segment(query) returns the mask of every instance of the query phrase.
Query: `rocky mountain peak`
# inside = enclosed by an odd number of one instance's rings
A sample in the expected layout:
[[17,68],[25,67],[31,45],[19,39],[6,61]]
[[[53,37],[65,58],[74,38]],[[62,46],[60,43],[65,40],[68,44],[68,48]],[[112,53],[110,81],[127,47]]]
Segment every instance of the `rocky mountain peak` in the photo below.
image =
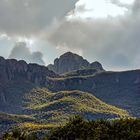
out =
[[57,58],[54,60],[54,64],[52,64],[48,65],[49,70],[51,70],[55,72],[55,73],[62,74],[73,71],[82,69],[89,68],[96,69],[102,71],[103,69],[102,65],[98,62],[94,62],[90,64],[88,61],[81,56],[78,55],[71,52],[66,52],[66,53],[62,55],[58,58]]

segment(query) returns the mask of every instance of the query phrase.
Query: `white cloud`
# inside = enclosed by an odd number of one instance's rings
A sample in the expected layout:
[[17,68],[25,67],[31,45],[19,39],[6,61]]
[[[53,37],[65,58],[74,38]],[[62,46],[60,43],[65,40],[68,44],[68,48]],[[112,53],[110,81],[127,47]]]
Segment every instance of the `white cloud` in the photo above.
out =
[[135,0],[117,0],[124,4],[133,4]]
[[[109,16],[115,17],[117,16],[124,15],[127,11],[128,9],[125,7],[121,7],[118,5],[117,5],[113,2],[111,1],[117,1],[118,3],[118,0],[87,0],[89,1],[85,0],[80,0],[76,5],[75,13],[74,17],[76,15],[78,17],[84,18],[89,17],[94,18],[92,17],[97,18],[105,18]],[[85,9],[91,9],[84,12],[86,13],[81,12],[78,10],[81,5],[85,5]],[[120,0],[119,3],[121,3]],[[126,4],[125,2],[124,4]]]

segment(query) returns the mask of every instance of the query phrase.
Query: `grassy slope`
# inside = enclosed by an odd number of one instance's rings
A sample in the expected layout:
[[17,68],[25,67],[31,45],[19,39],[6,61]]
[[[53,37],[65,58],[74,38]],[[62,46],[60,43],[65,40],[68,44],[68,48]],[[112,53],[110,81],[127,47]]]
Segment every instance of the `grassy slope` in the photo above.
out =
[[48,122],[63,122],[68,120],[70,116],[78,114],[81,115],[90,114],[94,116],[96,114],[112,114],[117,116],[122,117],[128,116],[128,113],[124,110],[118,108],[107,104],[98,99],[94,96],[92,94],[80,91],[61,91],[56,93],[52,93],[47,90],[48,89],[42,88],[43,89],[38,88],[31,91],[29,95],[28,93],[25,98],[26,98],[27,102],[25,103],[27,104],[26,108],[32,112],[34,112],[34,116],[36,117],[40,117],[39,116],[43,119],[43,118],[47,119]]

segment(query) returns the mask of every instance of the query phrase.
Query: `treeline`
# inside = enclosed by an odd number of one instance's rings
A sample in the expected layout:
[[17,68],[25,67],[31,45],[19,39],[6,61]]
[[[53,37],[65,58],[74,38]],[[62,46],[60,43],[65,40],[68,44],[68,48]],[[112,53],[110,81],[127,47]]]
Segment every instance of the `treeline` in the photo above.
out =
[[76,116],[67,123],[67,124],[56,129],[56,128],[51,131],[47,136],[42,137],[38,137],[35,135],[30,135],[26,132],[21,132],[17,130],[13,131],[14,132],[4,134],[1,139],[4,140],[140,140],[140,118],[133,119],[131,118],[124,119],[106,120],[100,120],[88,121],[78,116]]

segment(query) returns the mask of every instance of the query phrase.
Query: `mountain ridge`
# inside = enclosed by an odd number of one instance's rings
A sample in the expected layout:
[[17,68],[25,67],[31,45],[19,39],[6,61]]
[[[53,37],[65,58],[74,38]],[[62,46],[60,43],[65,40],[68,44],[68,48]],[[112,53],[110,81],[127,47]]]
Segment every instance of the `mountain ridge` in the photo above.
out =
[[[19,115],[17,119],[23,123],[22,125],[29,126],[29,124],[32,126],[37,127],[37,123],[41,123],[45,121],[51,123],[52,123],[54,117],[54,122],[59,123],[55,120],[67,120],[71,115],[78,114],[91,119],[104,118],[113,118],[120,117],[123,113],[127,116],[140,117],[139,109],[140,111],[140,70],[135,70],[119,72],[107,71],[95,68],[90,68],[88,67],[68,72],[61,75],[57,74],[46,67],[35,64],[28,64],[22,60],[18,61],[14,59],[5,59],[2,57],[0,57],[0,112],[4,112],[5,114],[1,114],[1,118],[0,125],[7,129],[11,122],[8,118],[6,125],[2,124],[5,122],[4,116],[15,119],[16,115]],[[11,121],[15,124],[19,121]],[[25,115],[29,116],[26,121]],[[27,122],[31,117],[31,122]],[[117,111],[121,114],[116,115]],[[64,111],[65,113],[64,118],[63,115]],[[94,104],[97,103],[98,107]],[[15,116],[11,114],[15,114]],[[23,121],[25,118],[25,122]],[[20,118],[23,117],[23,119]]]
[[0,57],[0,79],[7,81],[13,80],[17,78],[18,75],[18,73],[20,77],[25,78],[28,80],[33,82],[36,83],[42,82],[44,80],[45,76],[51,77],[55,77],[59,76],[52,71],[48,70],[48,68],[47,67],[32,63],[27,64],[24,60],[20,60],[18,61],[15,59],[5,59],[2,57]]

